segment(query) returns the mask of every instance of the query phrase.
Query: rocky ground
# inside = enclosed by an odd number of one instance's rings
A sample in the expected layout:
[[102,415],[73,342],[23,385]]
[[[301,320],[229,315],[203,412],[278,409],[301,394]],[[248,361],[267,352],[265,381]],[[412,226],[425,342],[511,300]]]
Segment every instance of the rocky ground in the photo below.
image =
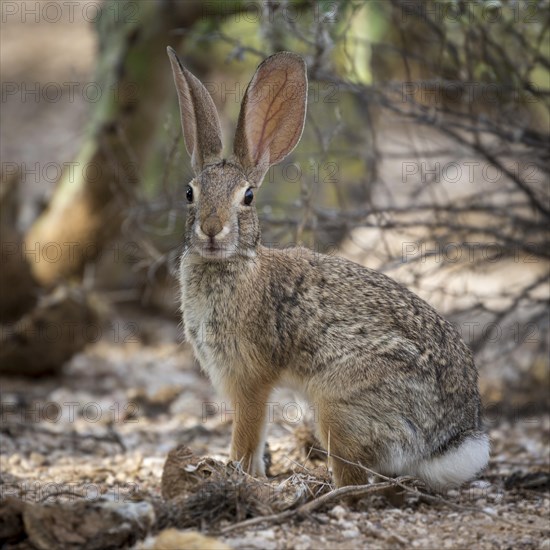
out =
[[[270,480],[257,483],[226,467],[232,418],[199,370],[188,347],[180,342],[178,323],[128,311],[97,332],[98,341],[73,358],[61,376],[31,380],[8,376],[1,380],[2,423],[1,428],[0,534],[6,548],[90,548],[136,546],[140,548],[222,548],[222,542],[232,548],[379,548],[400,547],[431,548],[550,548],[549,416],[508,418],[493,412],[487,419],[494,449],[489,467],[481,479],[446,496],[444,500],[420,494],[412,482],[403,482],[408,488],[402,506],[393,505],[377,491],[352,504],[338,497],[321,506],[307,509],[299,507],[329,492],[332,487],[321,453],[310,451],[313,440],[303,411],[307,408],[290,394],[277,393],[269,436]],[[181,533],[164,531],[159,540],[158,532],[170,527],[203,532],[217,540],[179,539]],[[182,449],[172,474],[163,471],[168,452],[178,446]],[[252,525],[239,523],[264,514],[271,518]]]

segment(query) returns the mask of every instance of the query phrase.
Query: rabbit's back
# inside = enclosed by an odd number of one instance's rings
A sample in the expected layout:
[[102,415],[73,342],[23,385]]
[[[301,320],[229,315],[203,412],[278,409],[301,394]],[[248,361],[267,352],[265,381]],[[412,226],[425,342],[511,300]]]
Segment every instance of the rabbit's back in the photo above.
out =
[[317,254],[307,249],[299,248],[290,251],[268,251],[269,268],[265,270],[264,294],[262,302],[271,306],[262,308],[265,330],[272,326],[277,337],[275,349],[280,351],[282,364],[291,359],[287,350],[300,347],[313,359],[301,366],[306,370],[318,370],[319,365],[367,355],[374,366],[364,370],[364,376],[369,377],[374,368],[386,369],[385,376],[403,373],[429,379],[435,382],[446,392],[466,390],[467,386],[476,384],[477,375],[470,351],[455,328],[422,299],[386,275],[341,258]]

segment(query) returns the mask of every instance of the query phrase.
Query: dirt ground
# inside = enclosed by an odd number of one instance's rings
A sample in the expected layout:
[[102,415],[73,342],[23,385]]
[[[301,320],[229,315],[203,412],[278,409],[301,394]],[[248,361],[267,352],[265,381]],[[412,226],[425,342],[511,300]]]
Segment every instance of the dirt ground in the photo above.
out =
[[[493,410],[487,419],[492,441],[491,464],[480,480],[447,495],[444,502],[434,502],[410,493],[402,506],[393,506],[382,495],[369,496],[350,506],[345,502],[332,502],[304,517],[272,520],[254,526],[232,529],[229,526],[256,513],[226,514],[223,508],[210,517],[200,506],[210,506],[208,498],[195,500],[195,526],[180,519],[160,520],[161,476],[168,451],[179,445],[188,446],[198,456],[206,456],[227,462],[232,415],[214,393],[209,381],[202,376],[187,345],[181,343],[177,321],[145,315],[137,310],[120,312],[110,327],[98,328],[99,340],[71,360],[60,377],[38,379],[2,378],[2,423],[0,437],[1,494],[5,505],[7,497],[13,496],[28,504],[39,502],[41,508],[84,501],[88,506],[105,502],[122,507],[129,504],[148,506],[148,523],[141,520],[139,537],[152,536],[162,527],[184,524],[215,536],[233,548],[549,548],[550,475],[549,475],[548,437],[550,433],[550,417],[504,418]],[[301,411],[306,409],[291,394],[278,393],[273,399],[275,414],[268,435],[271,463],[269,488],[275,495],[290,487],[307,487],[302,502],[328,491],[330,481],[323,469],[322,457],[307,459],[308,447]],[[29,548],[41,538],[25,539],[23,531],[4,547]],[[64,540],[69,548],[91,547],[79,541],[70,544],[57,532],[48,540]],[[120,546],[153,547],[153,538],[146,545],[127,537]],[[10,519],[6,510],[0,510],[0,526]],[[40,528],[49,528],[43,516],[36,520]],[[26,534],[32,522],[26,517]]]

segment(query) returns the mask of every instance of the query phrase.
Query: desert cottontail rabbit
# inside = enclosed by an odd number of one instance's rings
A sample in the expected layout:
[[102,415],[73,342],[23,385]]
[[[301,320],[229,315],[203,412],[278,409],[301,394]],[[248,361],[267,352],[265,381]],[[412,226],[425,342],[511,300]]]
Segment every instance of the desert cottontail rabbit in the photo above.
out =
[[252,475],[264,475],[263,457],[267,403],[275,385],[291,385],[311,403],[317,415],[318,434],[329,455],[337,486],[367,483],[367,472],[356,463],[384,474],[418,476],[434,489],[444,490],[474,477],[488,462],[489,442],[481,429],[480,408],[476,369],[470,352],[454,327],[425,302],[389,277],[338,257],[322,255],[305,248],[280,250],[262,246],[254,197],[269,167],[285,158],[299,142],[304,125],[307,97],[306,65],[299,55],[282,51],[261,62],[248,87],[241,106],[232,157],[223,160],[220,125],[214,102],[202,83],[182,66],[174,50],[168,49],[181,110],[184,137],[196,176],[187,187],[186,196],[189,206],[180,275],[182,308],[186,337],[192,344],[201,365],[219,391],[229,397],[236,412],[230,457],[241,462],[244,469]]

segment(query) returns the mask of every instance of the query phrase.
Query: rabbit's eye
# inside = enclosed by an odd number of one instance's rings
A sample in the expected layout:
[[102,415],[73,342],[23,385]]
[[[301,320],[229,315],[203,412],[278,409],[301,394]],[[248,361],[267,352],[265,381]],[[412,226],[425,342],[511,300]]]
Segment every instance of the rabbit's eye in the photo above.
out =
[[244,198],[244,204],[248,206],[252,203],[254,196],[253,192],[251,188],[248,188],[245,193]]
[[186,192],[186,196],[188,203],[192,203],[193,201],[193,190],[191,186],[187,186]]

